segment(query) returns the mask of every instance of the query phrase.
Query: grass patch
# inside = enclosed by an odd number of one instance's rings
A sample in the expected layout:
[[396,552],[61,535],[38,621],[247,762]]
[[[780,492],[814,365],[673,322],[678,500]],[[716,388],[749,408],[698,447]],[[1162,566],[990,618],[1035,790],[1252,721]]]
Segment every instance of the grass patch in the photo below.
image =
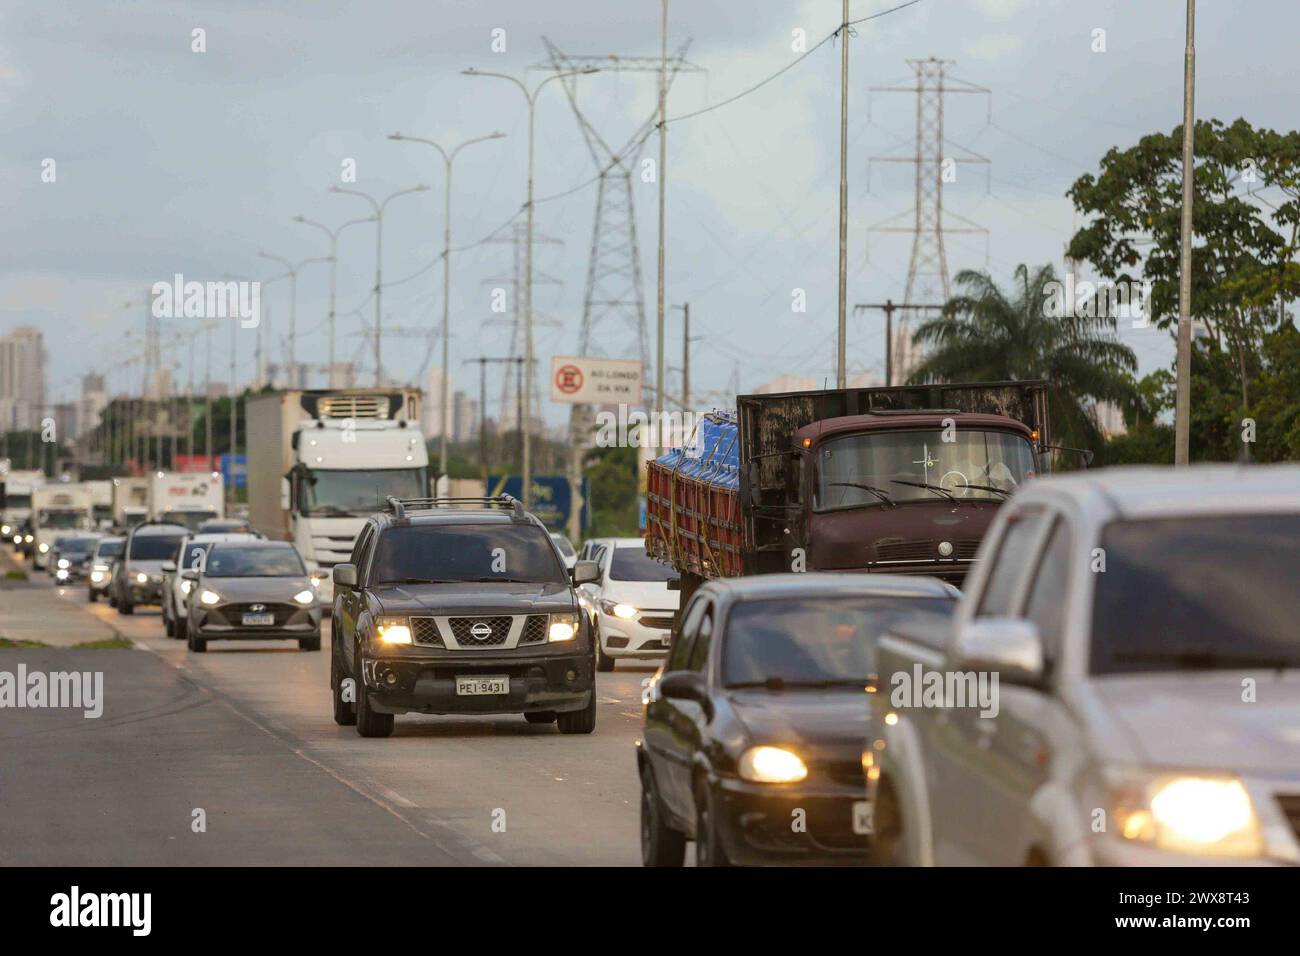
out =
[[132,648],[134,645],[129,639],[121,637],[109,638],[86,642],[74,645],[74,649],[117,649]]
[[25,640],[18,640],[2,637],[0,637],[0,648],[35,648],[48,646],[41,642]]
[[13,569],[6,571],[4,576],[6,580],[24,581],[28,581],[29,577],[26,571],[19,569]]

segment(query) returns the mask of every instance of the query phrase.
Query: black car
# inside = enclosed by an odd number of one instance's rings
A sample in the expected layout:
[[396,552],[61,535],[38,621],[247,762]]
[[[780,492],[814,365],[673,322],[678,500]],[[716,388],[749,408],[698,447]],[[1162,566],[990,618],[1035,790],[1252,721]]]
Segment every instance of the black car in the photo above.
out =
[[899,576],[804,573],[768,575],[711,581],[698,588],[684,611],[680,630],[660,671],[647,688],[643,738],[636,743],[641,785],[641,843],[646,866],[681,866],[687,840],[695,840],[697,865],[864,862],[869,858],[869,814],[863,756],[868,724],[867,688],[874,687],[875,642],[899,618],[917,615],[951,616],[959,591],[937,579]]
[[331,681],[335,722],[354,725],[363,737],[385,737],[392,733],[396,713],[463,714],[522,713],[530,723],[556,723],[561,733],[590,733],[595,727],[595,659],[589,617],[581,612],[574,584],[595,579],[596,567],[579,561],[571,575],[542,523],[509,496],[481,499],[389,499],[389,511],[372,516],[357,540],[350,563],[335,565]]
[[321,647],[321,603],[301,556],[292,542],[251,539],[210,542],[203,559],[180,574],[189,583],[185,633],[189,650],[204,653],[210,640],[249,640],[296,639],[301,650],[318,651]]
[[97,534],[83,534],[72,536],[61,536],[57,541],[56,548],[52,552],[49,566],[51,575],[60,585],[80,580],[87,577],[92,556],[101,537]]

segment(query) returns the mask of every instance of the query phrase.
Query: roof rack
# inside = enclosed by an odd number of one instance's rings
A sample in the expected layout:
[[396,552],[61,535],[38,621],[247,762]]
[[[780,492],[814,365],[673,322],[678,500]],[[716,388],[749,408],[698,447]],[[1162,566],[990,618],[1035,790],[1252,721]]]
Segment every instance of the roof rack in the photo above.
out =
[[405,518],[408,510],[417,511],[425,511],[443,508],[457,508],[475,506],[481,509],[497,508],[512,511],[515,519],[525,519],[526,515],[522,502],[510,495],[503,494],[495,497],[439,497],[397,498],[391,495],[386,498],[389,512],[399,519]]

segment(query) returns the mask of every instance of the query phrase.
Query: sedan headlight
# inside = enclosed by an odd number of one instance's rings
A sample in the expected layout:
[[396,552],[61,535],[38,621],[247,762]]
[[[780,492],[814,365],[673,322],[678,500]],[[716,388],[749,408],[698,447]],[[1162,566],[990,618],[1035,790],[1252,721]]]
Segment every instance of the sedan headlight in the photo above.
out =
[[376,629],[380,642],[392,645],[412,645],[412,638],[411,631],[406,619],[396,618],[394,619],[383,619],[377,622]]
[[801,781],[807,777],[807,767],[798,755],[783,748],[763,745],[750,748],[741,756],[738,767],[739,774],[744,779],[752,782],[769,783],[791,783]]
[[294,600],[301,605],[311,605],[315,599],[315,593],[310,589],[304,589],[294,595]]
[[561,642],[573,640],[578,633],[578,618],[576,614],[552,614],[550,618],[548,634],[548,642]]
[[97,569],[91,572],[90,578],[93,583],[102,583],[106,577],[106,573],[102,570]]
[[220,603],[221,599],[220,595],[216,592],[209,589],[205,589],[199,594],[199,599],[201,603],[207,606],[212,606]]
[[0,525],[0,535],[7,536],[11,535],[12,529],[9,524]]
[[143,572],[138,572],[135,577],[136,582],[141,585],[146,585],[149,581],[149,577],[147,573]]
[[56,580],[67,580],[69,576],[69,573],[67,569],[60,569],[56,571]]
[[23,542],[29,544],[33,542],[34,539],[32,534],[27,534],[23,536]]
[[1149,844],[1164,850],[1204,855],[1240,857],[1259,856],[1263,845],[1253,804],[1241,781],[1236,776],[1146,772],[1135,770],[1111,771],[1113,810],[1117,833],[1125,840]]
[[57,562],[57,569],[66,569],[70,568],[71,564],[70,560],[65,558],[60,558]]
[[41,554],[45,554],[50,550],[50,546],[47,543],[43,542],[39,544],[38,549]]
[[601,609],[606,613],[622,619],[629,620],[635,617],[640,612],[636,607],[623,603],[619,603],[602,599],[600,602]]

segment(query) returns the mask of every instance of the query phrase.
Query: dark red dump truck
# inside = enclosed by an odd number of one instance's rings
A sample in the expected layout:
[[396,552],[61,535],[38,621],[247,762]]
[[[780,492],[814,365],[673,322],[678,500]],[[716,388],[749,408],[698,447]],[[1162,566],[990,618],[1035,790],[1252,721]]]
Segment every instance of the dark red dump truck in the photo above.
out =
[[845,571],[933,575],[960,586],[999,504],[1021,484],[1041,473],[1049,439],[1046,383],[1038,381],[858,388],[738,396],[736,412],[707,414],[697,425],[692,442],[649,463],[646,544],[649,554],[674,566],[681,573],[682,607],[701,581],[715,577],[794,571]]

